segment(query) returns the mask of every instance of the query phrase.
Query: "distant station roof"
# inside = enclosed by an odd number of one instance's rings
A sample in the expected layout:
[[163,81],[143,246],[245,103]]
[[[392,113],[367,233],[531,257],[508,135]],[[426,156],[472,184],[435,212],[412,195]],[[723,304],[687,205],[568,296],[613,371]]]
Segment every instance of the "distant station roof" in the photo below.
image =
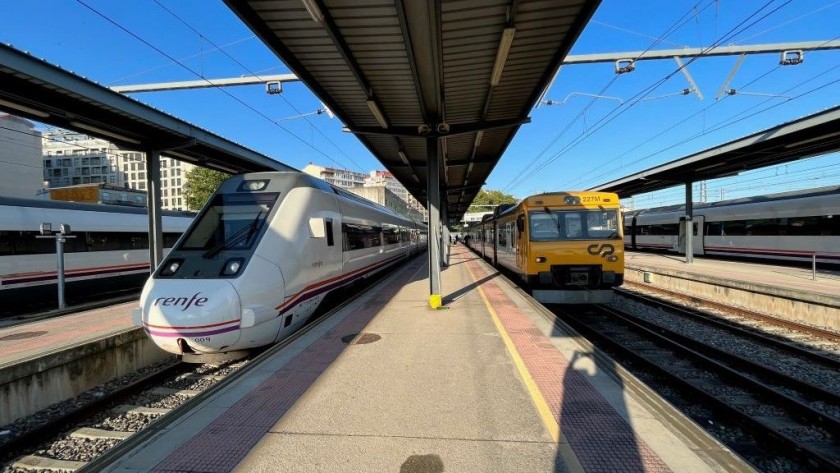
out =
[[350,132],[355,133],[374,155],[420,202],[427,202],[427,138],[440,138],[441,186],[449,219],[461,218],[513,138],[520,125],[528,122],[528,115],[600,2],[579,0],[481,0],[435,1],[263,0],[241,1],[225,0],[228,5],[344,123]]
[[664,189],[685,183],[736,175],[740,172],[793,161],[840,150],[840,106],[830,109],[768,129],[611,182],[594,187],[589,190],[614,192],[623,197]]
[[291,170],[291,167],[120,94],[100,85],[8,46],[0,44],[0,110],[52,125],[81,132],[113,142],[124,148],[143,151],[156,150],[175,158],[225,171],[230,173],[273,170]]

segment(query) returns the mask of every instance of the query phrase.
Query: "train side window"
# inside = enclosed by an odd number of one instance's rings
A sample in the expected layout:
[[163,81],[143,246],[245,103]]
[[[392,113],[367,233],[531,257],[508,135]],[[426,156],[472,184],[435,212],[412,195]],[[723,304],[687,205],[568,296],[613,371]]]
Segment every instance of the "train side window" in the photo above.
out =
[[723,234],[722,231],[723,225],[719,222],[708,222],[706,225],[705,236],[720,236]]
[[327,246],[334,246],[333,225],[333,220],[330,218],[325,218],[325,229],[327,240]]

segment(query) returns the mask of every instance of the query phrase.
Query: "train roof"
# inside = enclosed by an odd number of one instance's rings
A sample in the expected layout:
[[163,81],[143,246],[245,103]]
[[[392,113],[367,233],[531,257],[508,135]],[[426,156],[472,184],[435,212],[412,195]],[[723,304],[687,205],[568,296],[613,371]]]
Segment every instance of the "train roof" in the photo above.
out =
[[239,174],[245,178],[247,178],[276,175],[287,175],[294,179],[294,187],[309,187],[318,189],[327,192],[332,192],[344,198],[372,208],[381,212],[387,213],[398,218],[416,223],[423,224],[423,222],[414,221],[413,219],[401,214],[390,208],[360,196],[342,188],[338,187],[312,175],[298,171],[267,171],[263,172]]
[[[148,215],[147,207],[137,207],[116,205],[87,203],[60,201],[45,199],[35,199],[23,198],[0,196],[0,206],[26,207],[31,208],[72,210],[97,212],[129,214],[137,214]],[[164,210],[161,215],[176,217],[195,218],[196,212],[180,211],[172,211]]]
[[[762,203],[795,199],[835,195],[840,196],[840,186],[828,186],[817,188],[754,196],[741,198],[707,203],[697,203],[693,205],[693,210],[723,207],[734,205],[739,205],[757,203]],[[628,214],[651,213],[685,210],[685,204],[674,204],[675,205],[635,210],[624,212]]]

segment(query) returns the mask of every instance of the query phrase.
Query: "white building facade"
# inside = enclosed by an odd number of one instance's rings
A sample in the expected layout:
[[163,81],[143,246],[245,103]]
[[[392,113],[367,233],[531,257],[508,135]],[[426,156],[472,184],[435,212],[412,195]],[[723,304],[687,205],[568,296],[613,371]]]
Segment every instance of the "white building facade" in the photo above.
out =
[[34,198],[42,187],[43,181],[43,173],[41,164],[42,144],[40,132],[35,129],[34,123],[26,119],[0,112],[0,195],[23,198]]
[[[312,175],[338,187],[348,190],[369,199],[399,211],[405,215],[410,215],[415,219],[418,215],[422,216],[423,220],[427,222],[427,212],[422,204],[415,199],[407,190],[389,171],[372,171],[368,174],[346,170],[321,166],[311,163],[303,168],[303,172]],[[400,199],[406,206],[405,213],[397,209],[403,206],[392,204],[390,198],[385,193],[369,192],[363,191],[357,188],[383,188],[389,190],[390,194]]]
[[301,171],[321,179],[340,188],[349,189],[355,187],[361,187],[365,185],[365,180],[368,176],[368,174],[341,169],[326,167],[310,163]]
[[[124,150],[107,141],[79,133],[65,130],[54,130],[43,134],[43,164],[44,180],[49,182],[51,188],[93,183],[103,183],[147,192],[146,183],[145,153],[131,150]],[[187,209],[186,200],[183,196],[183,187],[186,182],[186,173],[195,166],[165,156],[161,156],[161,190],[162,208],[169,210],[183,210]]]

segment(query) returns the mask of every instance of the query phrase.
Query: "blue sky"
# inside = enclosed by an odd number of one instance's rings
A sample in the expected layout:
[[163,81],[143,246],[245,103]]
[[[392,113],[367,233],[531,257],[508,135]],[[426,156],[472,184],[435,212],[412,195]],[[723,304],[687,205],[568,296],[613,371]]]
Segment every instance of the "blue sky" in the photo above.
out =
[[[840,86],[840,51],[807,52],[802,65],[779,67],[777,54],[748,56],[730,85],[740,93],[716,101],[715,96],[737,58],[699,58],[688,67],[704,97],[672,95],[689,86],[681,73],[662,81],[677,70],[673,60],[639,62],[634,73],[615,76],[612,64],[564,66],[547,96],[565,104],[536,108],[486,182],[486,188],[501,190],[521,197],[538,192],[588,188],[778,124],[838,105]],[[204,0],[78,0],[4,1],[0,22],[0,40],[107,86],[155,82],[284,73],[289,71],[221,2]],[[622,0],[604,0],[571,53],[580,54],[706,46],[714,44],[735,45],[840,39],[840,0],[786,1],[727,0],[630,2]],[[300,83],[285,84],[283,94],[268,96],[260,86],[132,94],[134,98],[300,169],[309,162],[367,172],[382,167],[354,136],[342,132],[340,121],[320,115],[280,120],[317,110],[321,103]],[[706,183],[706,199],[713,200],[784,190],[840,184],[840,161],[837,154]],[[680,187],[634,199],[637,208],[681,201],[684,190]],[[596,99],[572,94],[596,94],[621,99]]]

